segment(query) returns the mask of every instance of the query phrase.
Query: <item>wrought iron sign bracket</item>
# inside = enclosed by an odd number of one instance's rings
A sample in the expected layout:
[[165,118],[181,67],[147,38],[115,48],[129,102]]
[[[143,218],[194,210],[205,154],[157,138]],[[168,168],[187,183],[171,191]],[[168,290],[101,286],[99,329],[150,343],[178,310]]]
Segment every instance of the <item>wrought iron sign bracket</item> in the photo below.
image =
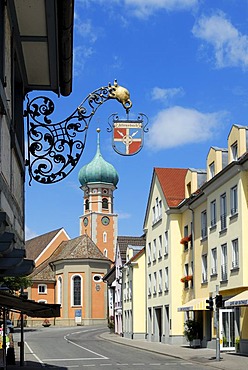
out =
[[[109,99],[115,99],[120,102],[126,111],[127,116],[132,106],[129,92],[126,88],[119,86],[116,80],[114,84],[99,88],[88,95],[69,117],[57,123],[52,123],[50,116],[54,111],[55,107],[53,102],[50,98],[43,96],[36,97],[30,101],[27,96],[27,106],[24,112],[27,122],[28,148],[28,158],[26,161],[30,178],[29,185],[33,179],[39,183],[48,184],[59,182],[67,176],[74,168],[78,162],[84,150],[87,135],[87,131],[92,118],[100,106]],[[76,136],[80,134],[84,136],[79,140]]]

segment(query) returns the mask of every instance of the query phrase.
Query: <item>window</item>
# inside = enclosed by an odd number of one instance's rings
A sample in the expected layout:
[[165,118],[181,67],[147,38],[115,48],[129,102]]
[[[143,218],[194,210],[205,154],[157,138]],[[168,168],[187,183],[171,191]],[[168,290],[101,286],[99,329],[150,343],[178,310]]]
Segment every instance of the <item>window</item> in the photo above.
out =
[[217,248],[213,248],[211,251],[211,275],[216,275],[217,273]]
[[149,241],[148,246],[148,264],[151,263],[151,244]]
[[158,292],[161,293],[162,293],[162,284],[163,286],[162,281],[162,269],[160,269],[159,272],[158,288]]
[[226,193],[225,193],[221,195],[220,200],[220,215],[221,227],[221,231],[226,229],[227,225],[226,220]]
[[47,294],[47,285],[45,284],[39,284],[38,287],[38,294]]
[[80,306],[81,304],[81,294],[82,296],[81,289],[81,277],[79,276],[74,276],[72,279],[72,305],[75,306]]
[[132,297],[132,280],[130,280],[129,285],[129,298],[131,301]]
[[223,244],[221,247],[221,280],[223,281],[227,281],[227,244]]
[[233,145],[231,145],[232,160],[235,161],[238,159],[238,145],[236,141]]
[[206,283],[207,281],[207,254],[203,254],[205,255],[202,255],[202,283]]
[[[188,276],[189,274],[189,268],[188,264],[185,264],[184,267],[184,276]],[[187,279],[184,283],[184,288],[188,288],[189,287],[189,283]]]
[[149,274],[148,277],[148,296],[151,296],[151,289],[152,283],[151,278],[151,274]]
[[203,239],[207,238],[207,213],[205,209],[201,214],[201,238]]
[[210,179],[214,177],[215,173],[215,164],[213,161],[209,166],[209,175]]
[[165,238],[164,243],[164,254],[167,255],[168,253],[168,231],[165,231],[164,236],[164,240]]
[[156,204],[155,217],[155,221],[157,221],[159,216],[159,205],[158,196],[156,199]]
[[153,277],[153,294],[156,294],[157,290],[157,276],[156,272],[154,272]]
[[235,186],[231,188],[230,200],[231,202],[230,206],[231,210],[231,215],[234,215],[238,213],[238,199],[237,186]]
[[156,239],[154,239],[153,242],[153,261],[157,260],[156,259],[157,252],[156,249]]
[[155,205],[152,209],[153,218],[152,219],[152,223],[154,224],[156,219],[155,210]]
[[103,242],[106,243],[107,243],[107,232],[103,232]]
[[[184,237],[188,237],[188,225],[187,225],[185,226],[184,227]],[[184,245],[184,250],[188,250],[188,242],[185,242]]]
[[102,276],[99,274],[95,274],[93,277],[93,281],[97,283],[102,282]]
[[210,207],[211,223],[211,227],[214,227],[216,224],[216,200],[214,200],[210,203]]
[[239,267],[239,256],[238,239],[236,239],[232,241],[232,268],[234,269]]
[[86,199],[85,204],[85,210],[89,210],[89,201],[90,200]]
[[108,199],[107,198],[103,198],[102,201],[102,208],[104,209],[108,209]]
[[158,258],[161,258],[162,256],[162,235],[159,235],[159,245],[158,254]]
[[162,202],[160,199],[159,204],[159,219],[163,218],[162,217]]
[[105,247],[104,252],[105,253],[103,253],[105,257],[108,257],[108,251]]
[[126,291],[127,287],[126,289],[126,283],[124,284],[123,297],[124,301],[126,301],[127,294]]
[[165,291],[168,291],[169,289],[169,278],[168,271],[168,267],[165,267],[165,283],[164,287]]
[[62,278],[63,277],[59,276],[57,282],[58,286],[57,291],[57,303],[61,305],[62,303]]

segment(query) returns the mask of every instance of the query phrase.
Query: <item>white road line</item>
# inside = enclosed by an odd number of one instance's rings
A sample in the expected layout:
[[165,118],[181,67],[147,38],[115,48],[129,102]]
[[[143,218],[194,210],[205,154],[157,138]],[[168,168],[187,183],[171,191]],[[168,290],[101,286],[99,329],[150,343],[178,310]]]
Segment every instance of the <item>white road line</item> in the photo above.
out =
[[[65,336],[64,335],[64,339],[69,343],[87,351],[99,357],[101,358],[99,359],[108,359],[108,357],[106,357],[89,349],[86,348],[78,344],[73,342],[70,340]],[[96,359],[98,359],[97,357]]]
[[146,364],[142,363],[134,363],[131,365],[136,366],[144,366]]
[[46,366],[42,360],[36,355],[26,341],[25,344],[30,352],[30,355],[31,353],[42,366]]
[[53,358],[43,359],[44,362],[53,362],[70,361],[83,361],[87,360],[85,361],[92,360],[98,360],[109,359],[107,358],[97,358],[93,357],[95,358],[58,358],[60,359]]
[[148,365],[153,366],[161,366],[161,363],[151,363]]

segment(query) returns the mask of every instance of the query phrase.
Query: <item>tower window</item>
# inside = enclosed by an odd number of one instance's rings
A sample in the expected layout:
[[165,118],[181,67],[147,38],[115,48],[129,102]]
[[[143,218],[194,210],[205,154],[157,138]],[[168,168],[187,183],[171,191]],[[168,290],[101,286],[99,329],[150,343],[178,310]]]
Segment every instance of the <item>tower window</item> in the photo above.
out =
[[105,232],[103,232],[103,242],[106,243],[107,243],[107,233]]
[[105,247],[104,252],[104,256],[107,257],[108,257],[108,251]]
[[89,210],[89,201],[90,200],[86,199],[85,204],[85,210]]
[[103,198],[102,201],[102,208],[104,209],[108,209],[108,199],[107,198]]

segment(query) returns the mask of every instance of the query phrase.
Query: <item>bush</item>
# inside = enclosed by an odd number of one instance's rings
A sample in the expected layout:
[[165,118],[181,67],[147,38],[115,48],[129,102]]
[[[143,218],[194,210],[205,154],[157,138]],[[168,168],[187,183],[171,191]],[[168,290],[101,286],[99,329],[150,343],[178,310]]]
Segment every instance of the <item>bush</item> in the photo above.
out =
[[194,340],[195,339],[200,339],[200,325],[197,321],[193,320],[187,320],[184,324],[184,333],[183,333],[186,338],[186,340],[190,342]]

